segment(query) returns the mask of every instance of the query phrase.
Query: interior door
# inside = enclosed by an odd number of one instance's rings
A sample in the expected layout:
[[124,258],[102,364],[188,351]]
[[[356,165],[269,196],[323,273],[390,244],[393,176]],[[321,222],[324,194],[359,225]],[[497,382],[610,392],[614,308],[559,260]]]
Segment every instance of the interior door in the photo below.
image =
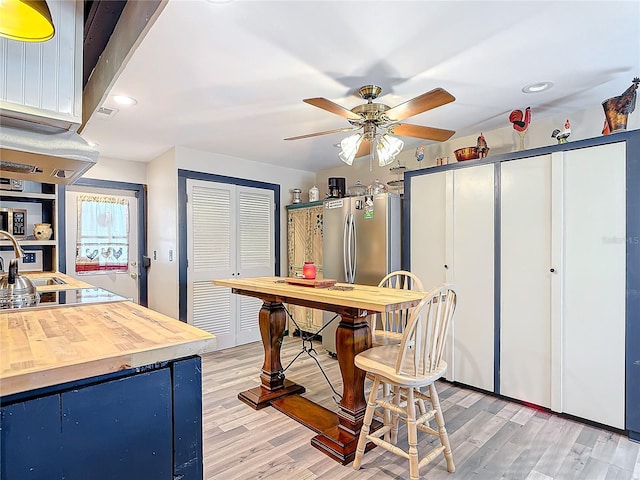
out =
[[[135,303],[139,303],[139,281],[138,276],[140,263],[138,241],[139,236],[138,227],[138,200],[134,191],[126,190],[119,190],[75,185],[71,185],[66,188],[65,196],[66,208],[66,220],[65,224],[66,238],[66,271],[68,275],[95,286],[100,287],[130,299]],[[129,207],[129,249],[128,270],[124,272],[76,273],[76,243],[78,227],[78,197],[89,194],[93,194],[127,200]]]
[[187,206],[188,257],[187,280],[187,321],[192,324],[217,336],[218,349],[222,349],[261,340],[257,318],[263,302],[254,298],[232,294],[229,288],[214,286],[211,280],[236,277],[271,276],[275,273],[274,231],[274,199],[272,190],[240,186],[230,184],[188,179],[187,184],[188,199]]

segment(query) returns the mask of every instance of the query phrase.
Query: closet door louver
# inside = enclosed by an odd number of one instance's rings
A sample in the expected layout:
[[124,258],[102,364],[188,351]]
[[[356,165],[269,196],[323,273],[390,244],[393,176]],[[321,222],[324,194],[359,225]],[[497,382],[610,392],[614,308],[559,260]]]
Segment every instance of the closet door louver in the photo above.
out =
[[[273,217],[274,204],[272,191],[268,190],[246,187],[237,187],[238,221],[238,271],[241,277],[269,276],[274,274]],[[260,339],[258,320],[259,311],[262,305],[261,300],[245,296],[238,296],[239,310],[237,337],[237,344],[249,343]]]
[[217,278],[268,276],[274,275],[274,201],[273,192],[269,190],[194,180],[188,180],[189,199],[188,206],[188,321],[194,325],[216,335],[219,349],[260,340],[258,316],[262,303],[259,299],[231,294],[228,288],[214,286],[211,281]]
[[225,348],[235,345],[235,328],[233,324],[236,313],[229,289],[212,285],[212,278],[230,278],[234,272],[235,246],[235,229],[233,225],[234,213],[232,197],[233,193],[232,185],[218,184],[210,182],[192,181],[190,185],[188,208],[189,227],[188,234],[188,322],[217,336],[218,348]]

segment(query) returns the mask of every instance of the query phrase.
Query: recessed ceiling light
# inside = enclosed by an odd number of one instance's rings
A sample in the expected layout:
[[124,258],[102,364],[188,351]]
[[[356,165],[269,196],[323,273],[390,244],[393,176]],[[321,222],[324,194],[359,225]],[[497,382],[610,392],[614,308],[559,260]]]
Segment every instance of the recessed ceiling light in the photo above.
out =
[[135,105],[138,103],[137,100],[131,97],[120,95],[116,95],[112,97],[115,102],[121,105]]
[[536,93],[544,91],[550,89],[554,85],[553,82],[547,81],[539,82],[527,85],[521,90],[525,93]]

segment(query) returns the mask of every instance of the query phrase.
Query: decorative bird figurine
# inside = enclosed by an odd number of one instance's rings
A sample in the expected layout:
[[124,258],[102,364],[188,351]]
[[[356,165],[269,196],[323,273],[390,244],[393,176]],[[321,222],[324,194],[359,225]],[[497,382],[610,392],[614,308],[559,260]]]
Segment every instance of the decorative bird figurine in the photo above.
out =
[[89,260],[93,260],[98,254],[98,249],[93,250],[93,253],[88,247],[86,250],[86,256]]
[[520,150],[524,150],[524,139],[529,125],[531,121],[531,110],[528,106],[523,113],[522,110],[513,110],[509,116],[509,119],[512,124],[513,128],[517,131],[520,138]]
[[563,143],[567,143],[567,140],[571,133],[571,129],[569,119],[567,119],[564,125],[564,130],[554,129],[551,135],[552,137],[557,139],[559,144]]
[[417,162],[422,162],[420,161],[424,160],[425,153],[425,149],[424,145],[417,147],[416,150],[415,155]]
[[509,119],[512,124],[514,129],[519,132],[526,131],[530,123],[531,119],[531,111],[530,107],[527,107],[523,114],[522,110],[513,110],[510,115]]
[[605,134],[622,130],[626,130],[628,115],[634,111],[636,102],[637,90],[640,83],[640,77],[634,77],[631,86],[628,88],[619,96],[610,98],[602,103],[609,132],[602,131]]
[[634,111],[636,102],[636,91],[640,82],[640,77],[635,77],[632,81],[632,85],[619,96],[614,98],[616,99],[615,105],[615,109],[618,114],[624,114],[628,115]]
[[482,132],[481,133],[480,135],[477,139],[477,146],[478,158],[486,158],[488,154],[489,148],[485,139]]

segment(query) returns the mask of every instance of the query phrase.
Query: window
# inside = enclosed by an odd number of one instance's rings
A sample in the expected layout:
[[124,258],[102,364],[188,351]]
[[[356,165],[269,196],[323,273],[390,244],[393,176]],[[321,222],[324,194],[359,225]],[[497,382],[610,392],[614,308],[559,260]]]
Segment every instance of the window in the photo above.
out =
[[106,196],[92,195],[78,196],[78,226],[77,231],[75,271],[79,274],[114,273],[128,273],[129,239],[129,204],[127,199]]

